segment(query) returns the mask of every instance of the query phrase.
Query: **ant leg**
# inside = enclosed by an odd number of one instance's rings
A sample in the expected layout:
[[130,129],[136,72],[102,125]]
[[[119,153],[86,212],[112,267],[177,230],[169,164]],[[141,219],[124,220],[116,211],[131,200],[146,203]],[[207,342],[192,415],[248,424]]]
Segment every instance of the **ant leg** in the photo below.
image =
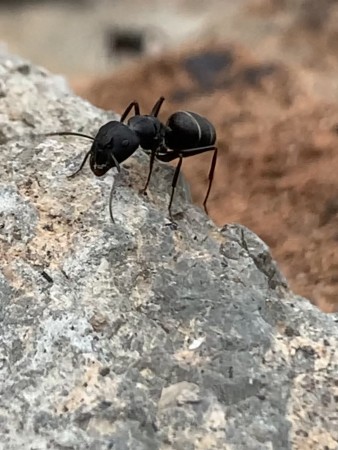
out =
[[67,132],[54,132],[42,134],[37,136],[74,136],[83,137],[89,139],[93,141],[95,140],[95,138],[86,134],[75,132],[69,132],[65,131]]
[[141,191],[141,193],[146,194],[147,189],[150,181],[153,168],[153,166],[156,154],[156,150],[152,150],[151,152],[150,159],[149,170],[148,177],[146,183],[144,187]]
[[184,158],[197,155],[204,153],[208,151],[212,151],[216,149],[217,148],[213,145],[210,146],[200,147],[188,149],[174,150],[169,151],[171,152],[161,153],[156,154],[156,158],[163,162],[170,162],[179,157],[180,154],[183,158]]
[[168,209],[169,216],[170,220],[174,223],[174,221],[172,215],[171,210],[174,194],[178,179],[182,164],[183,158],[181,154],[179,156],[179,161],[176,167],[172,182],[172,190],[169,204]]
[[161,107],[165,99],[165,98],[161,96],[155,104],[150,114],[152,116],[157,117],[157,116],[159,113]]
[[88,158],[91,153],[91,150],[89,150],[86,154],[78,170],[77,170],[72,174],[66,177],[68,178],[72,178],[76,176],[83,168]]
[[181,157],[188,157],[193,156],[204,153],[208,151],[215,151],[213,156],[212,161],[209,172],[209,184],[208,188],[203,204],[204,209],[207,214],[207,210],[206,205],[210,192],[214,175],[216,165],[217,157],[217,148],[212,145],[210,146],[196,148],[186,149],[181,150],[179,155],[176,151],[169,152],[164,154],[158,154],[156,158],[163,162],[169,162],[175,159],[181,155]]
[[132,109],[133,107],[136,115],[140,115],[140,108],[138,102],[134,101],[130,103],[122,115],[121,114],[120,122],[124,122],[124,121]]
[[208,214],[208,210],[206,204],[210,193],[214,175],[217,159],[218,150],[219,149],[215,148],[211,164],[208,177],[209,181],[209,183],[207,191],[203,204],[204,209],[206,213],[207,214]]

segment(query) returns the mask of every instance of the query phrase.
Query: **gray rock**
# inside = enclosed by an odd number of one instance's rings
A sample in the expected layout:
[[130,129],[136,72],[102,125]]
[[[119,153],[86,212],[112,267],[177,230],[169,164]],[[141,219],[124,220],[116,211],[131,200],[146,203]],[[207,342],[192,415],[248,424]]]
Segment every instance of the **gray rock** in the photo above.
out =
[[[0,148],[1,170],[0,197],[0,244],[2,263],[0,278],[0,447],[7,450],[16,449],[210,450],[232,449],[338,449],[338,400],[337,315],[324,315],[305,300],[291,293],[264,243],[245,227],[236,224],[216,229],[200,209],[185,202],[183,188],[175,198],[175,208],[180,214],[176,231],[167,226],[166,212],[173,169],[157,165],[147,198],[138,193],[146,178],[148,158],[140,151],[126,162],[121,176],[110,173],[102,179],[95,178],[88,167],[74,180],[66,177],[80,162],[91,143],[77,138],[35,138],[36,134],[56,130],[76,130],[94,134],[98,127],[115,115],[97,109],[71,94],[63,84],[45,71],[10,55],[0,55]],[[115,176],[114,209],[117,224],[110,223],[107,205],[110,186]]]

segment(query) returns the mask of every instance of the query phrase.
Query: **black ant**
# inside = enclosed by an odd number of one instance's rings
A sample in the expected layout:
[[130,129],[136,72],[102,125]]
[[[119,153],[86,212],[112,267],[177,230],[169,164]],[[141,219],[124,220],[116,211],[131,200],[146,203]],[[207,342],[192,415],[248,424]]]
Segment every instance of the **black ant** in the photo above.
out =
[[[209,172],[209,184],[203,205],[207,214],[206,205],[211,188],[217,157],[217,150],[215,146],[216,134],[214,126],[205,118],[193,112],[181,111],[172,114],[164,126],[157,117],[165,97],[160,97],[152,109],[150,115],[141,115],[139,104],[135,101],[130,103],[122,115],[119,121],[111,121],[102,126],[94,137],[82,133],[72,132],[56,132],[44,134],[46,136],[65,135],[79,136],[92,140],[93,144],[85,156],[78,170],[68,177],[73,177],[81,171],[89,157],[90,167],[93,173],[98,177],[102,176],[109,170],[114,167],[120,172],[120,164],[126,160],[140,147],[150,155],[149,171],[145,186],[142,192],[146,193],[151,177],[155,158],[163,162],[169,162],[175,159],[179,159],[172,181],[172,190],[168,210],[170,219],[173,223],[171,208],[175,190],[181,168],[183,158],[213,150],[214,152]],[[109,202],[110,216],[113,222],[112,205],[113,188],[112,186]],[[134,107],[134,114],[125,125],[124,121]]]

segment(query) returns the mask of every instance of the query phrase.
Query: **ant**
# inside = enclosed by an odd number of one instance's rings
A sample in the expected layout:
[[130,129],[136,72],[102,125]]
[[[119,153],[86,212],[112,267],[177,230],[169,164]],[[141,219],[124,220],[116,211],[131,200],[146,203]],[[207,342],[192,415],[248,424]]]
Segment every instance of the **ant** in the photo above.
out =
[[[150,153],[149,173],[142,192],[146,193],[151,177],[155,158],[162,162],[170,162],[179,158],[172,181],[172,188],[168,210],[170,221],[174,223],[171,210],[174,194],[181,168],[183,158],[200,154],[209,151],[214,151],[208,177],[209,183],[203,205],[207,214],[206,205],[211,188],[217,159],[217,148],[215,147],[216,133],[214,126],[205,118],[196,113],[185,111],[180,111],[171,115],[164,126],[157,117],[165,98],[161,96],[153,107],[149,115],[141,115],[139,103],[135,101],[131,102],[121,116],[120,121],[111,121],[100,127],[95,137],[90,136],[86,134],[74,132],[56,132],[44,134],[44,136],[65,136],[69,135],[83,137],[93,141],[91,148],[86,154],[78,170],[69,176],[69,179],[77,175],[83,168],[88,158],[92,172],[99,177],[107,173],[111,168],[116,167],[117,171],[121,171],[120,164],[126,160],[140,147],[148,154]],[[111,219],[114,224],[112,205],[113,187],[112,185],[109,201],[109,210]],[[126,125],[124,122],[133,108],[135,115],[130,118]]]

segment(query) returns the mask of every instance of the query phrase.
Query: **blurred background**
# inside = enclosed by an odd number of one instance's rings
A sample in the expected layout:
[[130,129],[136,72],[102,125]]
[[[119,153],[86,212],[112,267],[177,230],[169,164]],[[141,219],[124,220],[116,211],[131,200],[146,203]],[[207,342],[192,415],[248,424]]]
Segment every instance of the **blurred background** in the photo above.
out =
[[[3,47],[55,72],[64,75],[75,92],[99,107],[121,113],[130,101],[137,99],[144,113],[148,112],[159,96],[164,94],[166,101],[160,116],[164,122],[169,114],[180,109],[192,110],[208,117],[216,127],[218,135],[219,158],[209,204],[210,215],[217,225],[233,222],[242,223],[254,231],[268,244],[294,291],[308,298],[326,312],[338,311],[338,0],[156,0],[35,0],[0,0],[0,40]],[[211,155],[207,154],[185,160],[183,170],[190,184],[194,202],[201,205],[207,186],[207,178]]]

